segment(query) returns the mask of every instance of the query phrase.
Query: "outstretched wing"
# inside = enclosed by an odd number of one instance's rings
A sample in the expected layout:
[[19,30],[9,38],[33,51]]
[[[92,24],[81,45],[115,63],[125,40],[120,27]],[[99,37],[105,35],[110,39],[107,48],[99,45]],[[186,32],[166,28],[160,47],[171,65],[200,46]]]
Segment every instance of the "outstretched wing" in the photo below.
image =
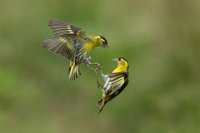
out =
[[49,26],[52,30],[54,32],[55,36],[60,36],[71,37],[77,39],[82,39],[84,40],[86,35],[84,31],[80,28],[69,23],[64,22],[59,20],[52,19],[50,20],[49,21]]
[[74,58],[75,52],[75,48],[74,48],[75,46],[73,40],[69,39],[70,38],[60,37],[52,37],[54,38],[50,38],[44,41],[43,43],[43,47],[54,53],[56,53],[60,54],[64,56],[68,59],[70,59]]
[[71,24],[58,20],[52,19],[48,21],[49,25],[49,26],[52,30],[55,36],[55,37],[48,39],[43,42],[43,47],[47,49],[52,52],[60,54],[64,56],[69,59],[74,59],[75,56],[76,58],[79,49],[82,48],[83,44],[85,43],[86,37],[85,32],[80,28]]
[[128,83],[128,73],[122,72],[118,72],[120,73],[114,73],[108,74],[108,77],[104,86],[103,89],[105,92],[106,93],[110,95],[112,97],[113,95],[113,97],[117,95],[125,88]]

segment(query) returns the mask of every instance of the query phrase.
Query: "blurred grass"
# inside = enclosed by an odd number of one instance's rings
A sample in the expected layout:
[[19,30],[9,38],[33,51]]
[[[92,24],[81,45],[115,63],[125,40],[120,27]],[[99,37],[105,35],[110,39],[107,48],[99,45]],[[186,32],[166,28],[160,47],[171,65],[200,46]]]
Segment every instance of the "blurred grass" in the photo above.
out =
[[[0,47],[0,133],[30,133],[34,132],[43,133],[55,133],[72,132],[76,133],[93,132],[102,133],[100,132],[153,133],[199,133],[200,129],[200,108],[199,104],[200,84],[200,61],[200,47],[199,43],[200,25],[200,2],[197,0],[190,1],[166,0],[161,1],[155,0],[150,1],[144,0],[95,1],[89,0],[61,0],[57,1],[49,0],[40,0],[31,1],[19,0],[11,1],[1,0],[0,5]],[[115,57],[122,56],[126,57],[130,63],[130,83],[123,93],[117,98],[107,105],[104,111],[99,115],[96,103],[100,96],[100,90],[97,90],[93,73],[81,65],[82,76],[77,80],[72,82],[67,79],[67,63],[63,57],[50,53],[41,47],[41,41],[53,35],[47,25],[49,18],[55,18],[70,22],[81,27],[86,30],[88,34],[99,34],[104,36],[109,40],[109,50],[97,49],[91,54],[94,60],[103,64],[104,72],[109,72],[116,66],[111,60]]]

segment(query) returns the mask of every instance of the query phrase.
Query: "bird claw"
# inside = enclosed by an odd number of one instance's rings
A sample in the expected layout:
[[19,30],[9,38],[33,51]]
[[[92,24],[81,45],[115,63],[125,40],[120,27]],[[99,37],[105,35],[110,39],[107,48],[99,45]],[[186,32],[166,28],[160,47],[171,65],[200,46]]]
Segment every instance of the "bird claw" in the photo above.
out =
[[101,73],[102,67],[100,64],[96,64],[95,72],[97,75],[100,71]]
[[103,88],[103,87],[99,82],[98,78],[97,77],[96,81],[98,89],[99,89],[99,87]]

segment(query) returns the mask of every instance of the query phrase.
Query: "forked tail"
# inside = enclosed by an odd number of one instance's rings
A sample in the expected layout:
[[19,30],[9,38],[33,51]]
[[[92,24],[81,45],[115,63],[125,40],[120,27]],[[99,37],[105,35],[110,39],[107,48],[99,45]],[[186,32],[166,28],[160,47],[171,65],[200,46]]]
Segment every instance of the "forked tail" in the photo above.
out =
[[75,64],[75,62],[70,61],[69,70],[69,80],[74,80],[80,76],[81,74],[80,69],[79,71],[79,66]]
[[104,99],[100,99],[97,103],[100,108],[99,112],[97,113],[100,113],[103,109],[105,105],[104,101],[102,100]]

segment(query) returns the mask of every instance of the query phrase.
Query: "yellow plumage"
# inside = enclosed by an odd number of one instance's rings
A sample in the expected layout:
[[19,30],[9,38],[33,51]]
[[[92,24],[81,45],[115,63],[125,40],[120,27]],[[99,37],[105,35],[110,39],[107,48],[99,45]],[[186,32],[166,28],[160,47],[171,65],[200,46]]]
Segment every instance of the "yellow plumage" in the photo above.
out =
[[83,61],[89,68],[94,69],[89,66],[92,64],[98,64],[96,63],[91,63],[89,62],[88,53],[94,49],[95,47],[100,46],[106,47],[108,44],[107,45],[107,40],[102,36],[86,36],[85,32],[80,28],[71,24],[62,21],[51,19],[53,20],[49,20],[49,25],[52,30],[54,33],[55,37],[48,39],[43,42],[43,47],[51,51],[52,52],[60,54],[64,56],[70,61],[69,68],[69,78],[70,80],[74,80],[80,76],[81,74],[79,68],[79,66]]
[[100,106],[99,114],[100,113],[106,104],[106,103],[110,101],[122,92],[127,85],[128,83],[128,68],[129,66],[127,60],[125,58],[119,57],[120,58],[116,58],[113,60],[117,62],[117,66],[111,73],[107,75],[103,75],[103,76],[105,83],[102,89],[102,98],[98,101],[98,105]]

